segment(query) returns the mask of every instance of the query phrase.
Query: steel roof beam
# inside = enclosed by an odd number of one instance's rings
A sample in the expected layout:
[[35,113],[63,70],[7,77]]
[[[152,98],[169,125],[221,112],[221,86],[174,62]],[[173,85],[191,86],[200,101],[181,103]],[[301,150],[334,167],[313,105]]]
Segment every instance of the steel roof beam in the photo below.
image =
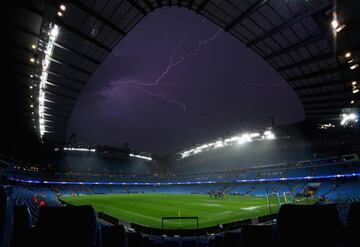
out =
[[198,14],[205,8],[209,1],[210,0],[203,0],[202,2],[198,7],[196,11]]
[[328,52],[328,53],[317,55],[308,59],[302,60],[298,62],[288,65],[283,66],[276,69],[278,72],[282,72],[286,70],[297,68],[302,66],[317,62],[332,58],[333,56],[335,59],[335,54],[332,52]]
[[[341,85],[345,87],[347,84],[346,82],[351,80],[336,80],[332,81],[329,81],[317,83],[312,84],[308,85],[297,86],[293,86],[291,87],[295,90],[312,89],[316,89],[328,86],[339,86]],[[349,83],[350,85],[350,82]]]
[[50,57],[49,60],[55,63],[71,68],[79,71],[90,76],[92,75],[92,72],[91,72],[72,64],[59,60],[52,57]]
[[191,9],[193,6],[195,0],[190,0],[188,5],[188,9]]
[[348,96],[338,95],[337,94],[337,98],[333,98],[327,97],[329,98],[324,98],[318,99],[320,98],[309,99],[301,100],[303,106],[304,105],[310,104],[323,103],[337,103],[346,102],[344,101],[348,100]]
[[154,10],[154,6],[152,4],[149,0],[143,0],[144,2],[150,9],[152,12]]
[[64,94],[57,92],[51,91],[47,88],[45,91],[45,94],[49,94],[54,96],[57,97],[57,96],[71,101],[76,101],[77,98],[75,97]]
[[98,65],[100,64],[100,61],[94,59],[87,55],[83,53],[73,49],[59,42],[52,43],[55,44],[53,45],[61,49],[69,52],[73,54],[78,55],[78,56],[86,59]]
[[328,105],[308,104],[304,105],[304,109],[313,110],[320,110],[325,109],[340,108],[338,107],[342,108],[346,107],[347,104],[348,106],[348,102],[342,101],[338,103],[329,102]]
[[126,1],[130,4],[145,16],[147,15],[147,13],[138,3],[133,0],[128,0]]
[[253,46],[271,36],[282,31],[283,30],[295,24],[296,23],[300,22],[304,19],[308,17],[327,10],[328,9],[332,6],[332,2],[331,1],[327,1],[327,2],[315,8],[308,11],[308,10],[304,9],[298,13],[296,14],[290,19],[284,22],[280,25],[267,32],[266,32],[261,36],[248,43],[247,42],[247,46]]
[[49,74],[56,76],[60,78],[67,79],[78,83],[82,85],[85,85],[86,83],[85,81],[79,80],[77,79],[64,74],[59,74],[55,72],[50,69],[48,69],[47,73],[48,71],[48,75]]
[[234,20],[227,26],[223,29],[226,31],[230,31],[229,30],[234,27],[238,24],[243,20],[248,17],[257,10],[268,2],[270,0],[258,0],[254,3],[247,9],[243,12]]
[[338,66],[338,67],[325,70],[321,70],[314,72],[306,74],[300,76],[296,76],[291,78],[286,78],[286,79],[288,82],[302,80],[312,78],[319,76],[326,75],[334,73],[338,73],[342,72],[348,68],[348,65],[340,65],[342,66]]
[[89,42],[110,53],[112,50],[111,48],[101,43],[92,37],[80,31],[65,23],[58,18],[58,19],[57,23],[61,26],[60,27],[76,35],[82,39]]
[[[71,32],[75,34],[81,38],[89,42],[94,44],[99,47],[109,52],[111,52],[112,49],[102,44],[90,36],[79,31],[63,22],[61,19],[62,18],[57,18],[57,23],[62,27],[70,32]],[[27,2],[25,1],[24,1],[21,3],[24,8],[41,17],[43,17],[44,13],[43,12],[36,9]]]
[[345,96],[351,96],[352,94],[353,93],[349,90],[347,90],[343,89],[345,90],[339,90],[327,92],[319,92],[311,94],[303,95],[298,95],[302,101],[302,99],[304,99],[316,97],[326,96],[330,97],[333,96],[338,96],[339,94]]
[[[126,35],[126,32],[122,30],[117,26],[113,23],[108,20],[83,3],[81,1],[77,0],[71,0],[70,2],[79,9],[87,13],[103,23],[107,26],[111,28],[120,34],[124,36]],[[126,0],[129,2],[130,2],[130,0]]]
[[308,45],[327,38],[328,35],[329,37],[329,32],[327,31],[328,32],[318,34],[315,36],[310,36],[303,40],[301,40],[297,43],[291,45],[285,48],[281,48],[281,49],[264,57],[264,60],[268,60],[275,57],[278,57],[294,50],[304,47]]

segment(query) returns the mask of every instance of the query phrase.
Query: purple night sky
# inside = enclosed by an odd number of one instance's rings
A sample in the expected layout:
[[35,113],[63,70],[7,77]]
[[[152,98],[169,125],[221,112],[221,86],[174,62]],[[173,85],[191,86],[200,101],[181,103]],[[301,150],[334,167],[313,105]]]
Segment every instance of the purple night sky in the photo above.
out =
[[184,9],[174,8],[164,8],[154,12],[145,18],[125,37],[107,57],[92,77],[78,99],[69,123],[68,134],[75,133],[78,142],[121,146],[125,141],[139,150],[164,154],[221,136],[238,131],[271,126],[270,115],[274,117],[275,125],[298,122],[304,119],[303,109],[297,95],[277,72],[261,58],[235,38],[201,16]]

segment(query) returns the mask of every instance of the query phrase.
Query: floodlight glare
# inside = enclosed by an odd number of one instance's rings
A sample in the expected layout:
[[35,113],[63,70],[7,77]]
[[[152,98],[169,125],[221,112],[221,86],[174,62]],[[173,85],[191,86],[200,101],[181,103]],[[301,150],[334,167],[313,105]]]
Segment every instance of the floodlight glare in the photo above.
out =
[[63,13],[60,11],[59,12],[58,10],[57,15],[61,17],[62,15],[63,17]]
[[63,4],[60,5],[60,10],[65,11],[66,10],[66,6]]
[[335,29],[339,27],[339,23],[337,19],[333,19],[333,21],[331,23],[332,28]]
[[56,25],[51,24],[50,27],[51,29],[48,33],[49,37],[48,42],[45,47],[46,47],[45,51],[44,52],[45,56],[41,63],[42,67],[42,72],[40,77],[39,92],[38,99],[39,103],[38,108],[39,125],[40,135],[41,139],[46,132],[45,117],[44,111],[45,113],[45,108],[46,94],[45,92],[48,75],[47,71],[51,63],[51,57],[53,53],[54,45],[58,36],[60,28],[55,24]]
[[151,161],[152,159],[152,158],[147,156],[141,155],[130,153],[129,156],[131,157],[140,158],[138,159],[143,159]]
[[351,114],[342,114],[342,118],[340,124],[343,126],[345,126],[351,123],[356,123],[358,122],[358,118],[357,114],[353,113],[349,113]]
[[359,65],[358,64],[354,64],[349,68],[352,70],[356,69]]
[[349,52],[348,51],[345,55],[346,58],[350,58],[351,57],[351,53]]

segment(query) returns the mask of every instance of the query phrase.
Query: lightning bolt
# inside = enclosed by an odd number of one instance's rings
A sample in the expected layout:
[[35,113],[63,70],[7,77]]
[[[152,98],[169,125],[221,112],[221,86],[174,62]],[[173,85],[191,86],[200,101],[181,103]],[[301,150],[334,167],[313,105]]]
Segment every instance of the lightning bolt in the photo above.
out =
[[[230,93],[225,93],[221,91],[222,89],[209,84],[191,83],[175,83],[170,82],[164,83],[166,82],[159,84],[156,86],[175,87],[191,88],[202,89],[208,89],[213,91],[219,95],[220,96],[232,96],[237,94],[243,91],[244,90],[239,89],[234,91]],[[243,83],[236,85],[242,87],[247,87],[251,86],[256,87],[279,87],[282,85],[278,83],[245,83],[241,82]],[[120,81],[120,83],[127,84],[138,84],[139,82],[135,80],[129,80],[127,81]],[[147,83],[148,82],[144,82],[144,85],[140,85],[142,86],[146,85],[150,85],[151,82]]]
[[208,39],[200,42],[201,43],[198,43],[194,51],[189,53],[185,55],[175,62],[173,61],[175,56],[180,48],[181,48],[185,40],[196,30],[201,27],[201,26],[204,22],[203,20],[201,23],[197,25],[182,37],[170,57],[169,62],[166,68],[156,80],[152,82],[141,82],[136,80],[126,81],[119,81],[121,82],[130,83],[128,82],[143,86],[150,86],[157,85],[170,71],[170,70],[178,65],[188,58],[189,58],[198,54],[202,46],[203,46],[211,42],[216,39],[223,30],[222,28],[220,29],[213,35]]
[[[120,83],[127,84],[129,86],[137,89],[148,95],[161,98],[166,101],[179,107],[183,110],[183,114],[188,117],[197,118],[217,118],[221,116],[228,111],[235,111],[239,109],[235,107],[228,107],[221,110],[214,114],[209,116],[202,115],[189,113],[186,104],[177,100],[171,98],[166,95],[152,92],[142,87],[143,86],[153,86],[157,85],[166,86],[171,86],[189,88],[195,88],[202,89],[204,88],[212,90],[220,95],[225,97],[235,95],[243,90],[237,90],[230,93],[230,94],[221,92],[221,89],[207,84],[198,84],[176,83],[159,83],[172,69],[180,64],[189,58],[197,55],[200,51],[202,47],[208,44],[213,41],[223,32],[222,28],[218,29],[216,33],[209,38],[198,43],[193,51],[181,57],[181,58],[174,62],[175,56],[181,47],[182,47],[185,40],[192,35],[193,32],[200,28],[204,21],[203,21],[187,32],[180,40],[177,44],[169,59],[169,61],[165,69],[155,81],[149,82],[142,82],[135,80],[120,81]],[[280,84],[254,83],[246,83],[246,85],[257,86],[280,86]],[[242,82],[241,86],[246,86]]]
[[166,101],[173,104],[178,106],[182,108],[183,112],[183,113],[186,117],[197,118],[217,118],[221,116],[227,111],[234,111],[240,109],[238,108],[232,107],[228,107],[223,109],[212,115],[207,115],[193,114],[188,111],[186,104],[183,103],[179,101],[173,99],[165,95],[157,93],[154,93],[146,89],[139,86],[133,85],[129,85],[129,86],[137,89],[143,92],[148,95],[161,98]]

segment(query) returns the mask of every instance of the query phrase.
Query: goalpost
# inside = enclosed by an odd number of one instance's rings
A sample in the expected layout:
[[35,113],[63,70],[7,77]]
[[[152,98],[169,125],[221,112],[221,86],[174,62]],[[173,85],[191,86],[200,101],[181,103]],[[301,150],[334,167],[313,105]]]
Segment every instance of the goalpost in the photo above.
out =
[[284,203],[294,203],[294,199],[295,199],[292,193],[293,192],[288,191],[287,192],[283,192]]
[[281,201],[279,193],[276,192],[266,193],[267,202],[269,210],[270,215],[271,214],[275,213],[279,209],[281,205]]

